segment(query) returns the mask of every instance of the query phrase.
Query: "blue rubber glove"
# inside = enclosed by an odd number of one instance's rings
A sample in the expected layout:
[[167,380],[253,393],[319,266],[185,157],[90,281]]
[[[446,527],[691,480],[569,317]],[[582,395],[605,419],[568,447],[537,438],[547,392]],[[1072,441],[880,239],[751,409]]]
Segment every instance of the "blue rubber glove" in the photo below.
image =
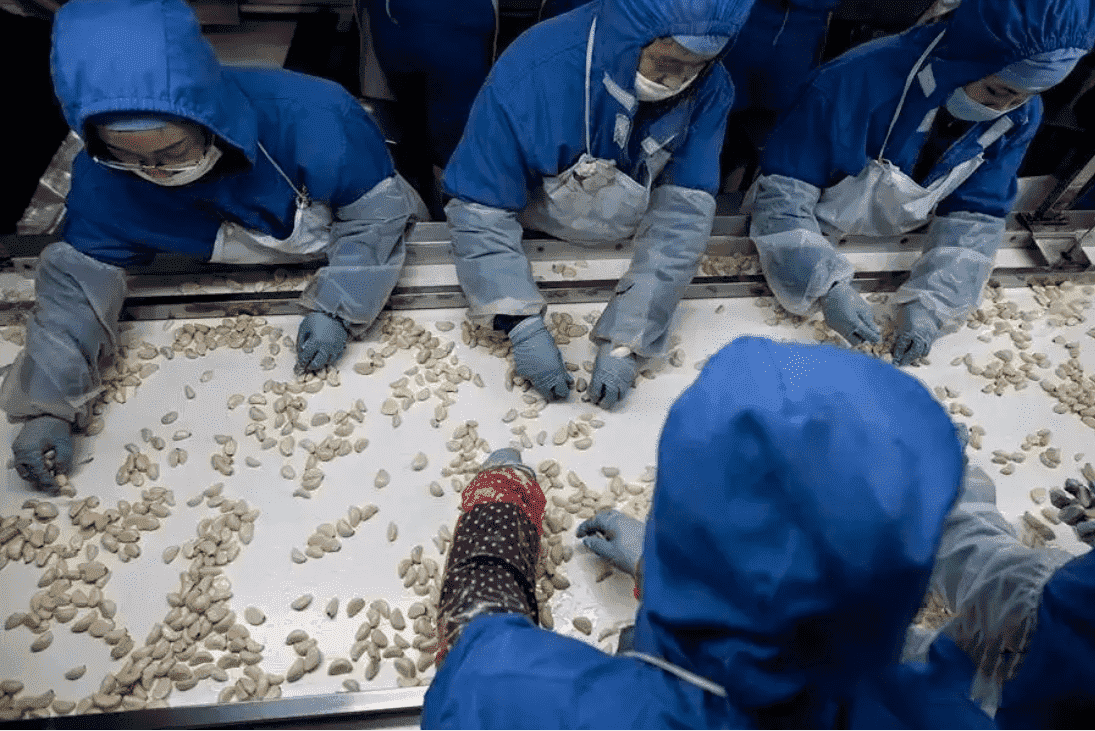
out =
[[836,331],[854,346],[866,341],[877,343],[881,337],[879,329],[874,320],[871,307],[849,283],[841,282],[833,286],[822,299],[822,307],[825,321],[829,327]]
[[611,409],[631,390],[638,370],[638,359],[631,354],[620,357],[612,356],[613,344],[604,342],[600,347],[595,362],[588,390],[589,396],[594,403],[606,409]]
[[[54,478],[53,473],[67,474],[71,464],[73,449],[70,424],[64,420],[53,416],[43,415],[34,418],[26,422],[13,442],[12,446],[16,470],[23,479],[34,484],[39,489],[54,492],[59,488]],[[52,471],[47,467],[45,453],[54,450]]]
[[545,327],[542,317],[532,316],[523,320],[511,329],[509,333],[516,373],[530,380],[536,391],[549,401],[566,399],[569,395],[573,379],[567,371],[560,352],[552,337]]
[[893,350],[893,364],[900,366],[907,365],[917,359],[928,355],[932,345],[939,332],[939,327],[934,316],[930,314],[926,308],[916,301],[905,304],[899,308],[897,320],[897,332]]
[[618,511],[609,509],[601,511],[579,525],[576,531],[576,536],[584,539],[583,543],[590,550],[630,575],[635,576],[638,562],[641,557],[645,528],[645,524]]
[[312,311],[303,318],[298,329],[297,342],[297,362],[295,370],[298,374],[307,371],[317,371],[336,362],[344,349],[349,333],[339,320],[325,313]]

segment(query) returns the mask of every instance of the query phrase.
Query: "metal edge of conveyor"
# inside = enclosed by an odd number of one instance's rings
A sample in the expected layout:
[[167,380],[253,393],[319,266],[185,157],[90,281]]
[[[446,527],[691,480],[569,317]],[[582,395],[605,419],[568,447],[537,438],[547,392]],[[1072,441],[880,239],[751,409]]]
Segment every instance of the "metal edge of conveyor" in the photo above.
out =
[[[150,265],[129,269],[132,293],[124,303],[122,320],[155,320],[222,317],[245,313],[256,315],[300,314],[299,289],[175,294],[140,294],[141,286],[181,286],[209,276],[241,279],[268,279],[279,271],[306,275],[322,265],[322,260],[285,265],[233,265],[204,263],[178,256],[160,256]],[[1041,267],[995,268],[993,279],[1006,287],[1024,286],[1033,281],[1055,283],[1068,279],[1092,283],[1095,272],[1090,265],[1095,255],[1095,211],[1067,211],[1052,222],[1035,223],[1023,216],[1010,216],[1001,248],[1029,250],[1032,261],[1044,262]],[[630,259],[632,245],[625,241],[612,246],[586,247],[554,239],[530,238],[523,243],[532,262]],[[395,287],[386,307],[393,310],[458,308],[467,306],[463,293],[456,284],[401,286]],[[771,296],[762,274],[725,276],[697,276],[684,292],[684,299]],[[453,265],[446,223],[430,222],[418,224],[407,242],[406,265]],[[539,288],[548,304],[604,302],[611,297],[617,282],[613,278],[539,282]],[[744,216],[716,217],[707,253],[710,257],[755,254],[755,248],[746,234],[748,219]],[[918,252],[927,241],[924,232],[891,237],[832,236],[847,255]],[[32,272],[40,250],[54,238],[46,236],[0,236],[0,271]],[[855,278],[862,292],[890,292],[897,289],[908,270],[890,271],[861,271]],[[34,303],[29,300],[0,302],[0,325],[20,323]]]
[[0,723],[0,728],[117,729],[144,728],[255,728],[291,724],[295,726],[322,727],[327,723],[335,727],[382,728],[387,726],[418,724],[426,687],[411,687],[368,691],[331,693],[270,700],[99,713],[32,719]]

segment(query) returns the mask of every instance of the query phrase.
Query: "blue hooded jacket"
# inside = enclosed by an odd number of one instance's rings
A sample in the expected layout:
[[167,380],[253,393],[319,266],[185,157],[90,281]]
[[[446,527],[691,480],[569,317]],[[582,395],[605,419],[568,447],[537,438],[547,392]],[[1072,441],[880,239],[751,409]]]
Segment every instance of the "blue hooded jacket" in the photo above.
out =
[[287,71],[225,68],[218,62],[191,9],[180,0],[72,0],[58,12],[54,24],[52,67],[55,90],[71,129],[89,141],[89,120],[102,113],[125,111],[164,113],[192,120],[212,131],[232,154],[238,167],[226,172],[227,160],[193,184],[168,188],[95,163],[85,150],[76,158],[63,238],[79,251],[105,263],[124,267],[148,263],[156,252],[180,253],[204,260],[210,257],[219,227],[227,221],[278,238],[285,238],[294,230],[295,192],[256,146],[260,142],[298,188],[305,187],[313,200],[329,204],[332,209],[353,203],[395,172],[378,126],[347,92],[332,82]]
[[1043,588],[1034,632],[1015,677],[1004,684],[1002,696],[995,718],[1001,728],[1087,728],[1095,709],[1095,693],[1092,689],[1092,679],[1095,675],[1095,635],[1092,630],[1095,625],[1095,552],[1089,552],[1060,567]]
[[[726,114],[733,99],[727,72],[717,62],[710,65],[688,90],[635,120],[641,105],[634,100],[634,78],[642,48],[657,38],[675,35],[706,35],[735,36],[744,23],[753,0],[598,0],[526,30],[502,55],[473,105],[464,136],[445,171],[445,191],[453,197],[511,211],[521,210],[527,204],[529,191],[541,184],[544,177],[557,175],[576,162],[584,147],[585,59],[590,23],[598,18],[590,75],[591,95],[591,155],[616,162],[619,169],[638,181],[642,162],[641,143],[650,135],[673,155],[655,185],[668,184],[716,193],[720,184],[718,160]],[[618,114],[629,120],[630,132],[624,146],[617,143]],[[680,20],[694,17],[710,18],[702,22]]]
[[[880,151],[909,73],[933,39],[945,30],[946,34],[929,56],[932,84],[921,78],[911,86],[884,156],[910,176],[927,135],[925,116],[945,103],[956,88],[997,72],[1012,63],[1048,51],[1066,48],[1091,48],[1095,43],[1095,6],[1088,0],[965,0],[947,22],[920,27],[858,47],[822,67],[804,89],[797,103],[786,113],[772,135],[762,160],[762,174],[794,178],[823,189],[860,172]],[[937,216],[961,210],[1002,218],[1010,212],[1017,190],[1016,173],[1041,119],[1042,105],[1039,97],[1006,114],[1015,125],[985,151],[985,162],[971,177],[937,207]],[[977,140],[995,122],[976,123],[942,156],[922,183],[925,187],[982,150]]]
[[757,0],[738,38],[723,60],[734,85],[734,111],[756,108],[780,112],[791,106],[799,90],[819,61],[827,30],[830,12],[839,4],[839,0]]
[[467,627],[426,693],[423,727],[737,727],[780,723],[794,727],[989,727],[989,719],[966,698],[973,667],[953,643],[937,643],[929,663],[898,664],[902,640],[926,589],[943,520],[955,499],[963,474],[961,451],[949,418],[919,382],[877,359],[829,346],[803,346],[743,336],[715,355],[670,410],[659,444],[658,479],[644,544],[642,600],[637,619],[635,650],[664,659],[726,688],[724,699],[632,657],[611,657],[575,640],[534,628],[526,619],[512,615],[478,618]]

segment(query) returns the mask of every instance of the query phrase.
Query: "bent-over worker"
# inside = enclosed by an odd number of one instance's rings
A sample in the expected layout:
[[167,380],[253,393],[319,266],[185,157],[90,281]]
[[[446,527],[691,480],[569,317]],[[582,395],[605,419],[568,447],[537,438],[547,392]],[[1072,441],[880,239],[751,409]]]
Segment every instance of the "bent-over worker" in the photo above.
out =
[[55,484],[42,455],[55,450],[55,471],[65,473],[72,453],[71,430],[101,390],[101,373],[116,353],[118,316],[127,290],[126,269],[151,262],[158,252],[181,254],[203,261],[234,263],[292,263],[325,256],[328,261],[301,296],[306,313],[297,335],[297,370],[318,370],[337,361],[350,335],[362,333],[376,318],[397,281],[405,255],[403,237],[410,218],[421,210],[420,200],[394,170],[379,128],[351,96],[334,83],[282,70],[222,68],[190,8],[179,0],[72,0],[56,14],[51,61],[55,90],[71,128],[85,140],[86,148],[74,161],[63,239],[42,251],[36,274],[37,305],[27,324],[27,343],[0,389],[0,406],[12,418],[26,421],[13,445],[19,475],[44,487]]
[[925,248],[893,301],[898,305],[893,361],[901,366],[926,355],[940,332],[954,332],[980,300],[1017,191],[1016,172],[1041,119],[1042,107],[1038,94],[1060,82],[1095,43],[1095,8],[1090,0],[964,0],[949,19],[865,44],[828,63],[817,72],[774,131],[763,156],[750,233],[756,245],[767,281],[783,308],[803,316],[819,301],[827,323],[853,345],[881,338],[870,307],[851,285],[855,268],[821,233],[889,236],[902,234],[928,224]]
[[746,336],[718,352],[670,410],[659,441],[657,481],[643,545],[641,595],[633,652],[612,657],[581,641],[539,629],[535,582],[545,498],[531,471],[513,454],[495,453],[462,495],[464,505],[443,577],[438,623],[444,659],[424,699],[422,726],[429,727],[680,728],[989,727],[989,720],[966,696],[973,665],[951,642],[937,643],[928,663],[899,663],[905,631],[925,594],[942,525],[961,485],[963,458],[952,423],[927,390],[913,378],[869,356],[826,346],[783,344]]
[[446,207],[460,283],[468,299],[470,319],[509,334],[516,369],[548,400],[568,398],[572,380],[542,318],[546,307],[522,244],[522,225],[581,245],[597,246],[633,238],[633,258],[590,336],[598,348],[589,388],[590,399],[609,409],[630,390],[641,360],[661,352],[667,343],[670,321],[709,241],[719,183],[719,151],[733,92],[725,69],[717,61],[744,22],[753,0],[598,0],[529,29],[500,57],[475,102],[464,134],[445,172],[445,192],[454,198]]

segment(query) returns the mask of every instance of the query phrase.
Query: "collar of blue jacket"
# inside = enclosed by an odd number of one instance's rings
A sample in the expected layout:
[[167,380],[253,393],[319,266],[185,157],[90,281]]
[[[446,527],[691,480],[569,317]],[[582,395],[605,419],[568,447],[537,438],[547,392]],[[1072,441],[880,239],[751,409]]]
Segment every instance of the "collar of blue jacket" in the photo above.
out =
[[873,357],[833,347],[780,343],[744,336],[719,351],[672,407],[660,437],[657,482],[644,547],[642,604],[637,618],[636,649],[659,656],[728,688],[731,704],[746,712],[790,700],[803,691],[838,696],[897,660],[907,627],[924,597],[943,521],[959,491],[963,470],[961,448],[946,412],[917,380]]
[[257,152],[257,115],[240,89],[223,71],[192,10],[181,0],[74,0],[61,7],[54,20],[51,66],[55,90],[70,128],[86,139],[88,120],[97,115],[120,112],[165,114],[198,122],[244,154],[253,165]]

